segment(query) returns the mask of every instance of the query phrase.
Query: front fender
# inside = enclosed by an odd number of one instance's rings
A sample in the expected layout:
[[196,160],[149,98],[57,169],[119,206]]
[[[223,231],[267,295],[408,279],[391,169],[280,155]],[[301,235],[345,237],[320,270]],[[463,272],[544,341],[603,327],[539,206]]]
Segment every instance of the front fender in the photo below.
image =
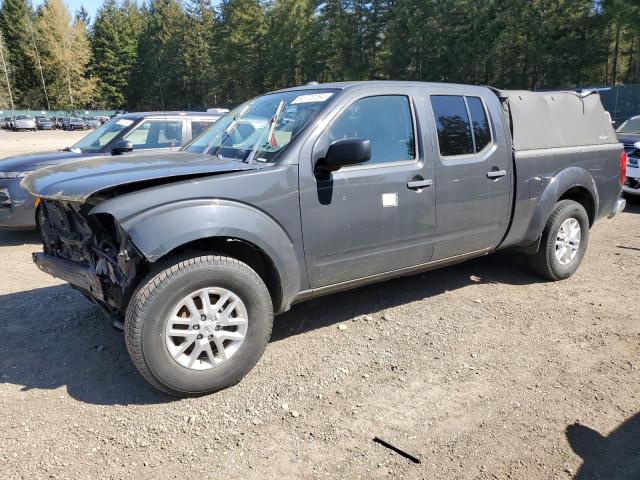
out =
[[535,241],[539,238],[543,231],[547,221],[555,205],[562,196],[570,189],[576,187],[580,187],[588,191],[594,204],[594,212],[598,211],[599,203],[599,199],[597,187],[593,177],[586,169],[576,166],[570,166],[560,171],[553,176],[547,179],[546,184],[538,199],[526,232],[523,244],[531,243]]
[[240,239],[253,244],[262,250],[272,261],[277,272],[282,290],[282,299],[285,305],[301,290],[300,279],[303,274],[302,265],[297,255],[294,243],[283,228],[271,217],[257,208],[235,201],[221,199],[203,198],[169,203],[146,210],[125,218],[119,218],[109,206],[109,200],[92,209],[91,214],[107,213],[113,216],[127,233],[135,246],[150,262],[154,262],[176,248],[196,240],[214,237],[228,237]]

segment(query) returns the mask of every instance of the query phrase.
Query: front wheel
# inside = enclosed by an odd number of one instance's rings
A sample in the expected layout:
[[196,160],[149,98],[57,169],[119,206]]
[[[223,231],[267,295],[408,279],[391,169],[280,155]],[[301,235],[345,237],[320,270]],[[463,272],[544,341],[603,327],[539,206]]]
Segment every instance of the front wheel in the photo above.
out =
[[528,255],[529,264],[533,271],[544,278],[555,281],[565,279],[573,275],[580,265],[587,247],[589,232],[589,220],[583,205],[571,200],[562,200],[556,204],[549,218],[543,231],[540,246],[537,253]]
[[181,397],[203,395],[231,386],[247,374],[260,358],[270,337],[273,320],[273,309],[269,293],[262,279],[246,264],[230,257],[206,255],[183,258],[168,263],[152,272],[141,284],[134,294],[127,309],[125,321],[125,341],[132,360],[139,371],[153,386],[171,395]]

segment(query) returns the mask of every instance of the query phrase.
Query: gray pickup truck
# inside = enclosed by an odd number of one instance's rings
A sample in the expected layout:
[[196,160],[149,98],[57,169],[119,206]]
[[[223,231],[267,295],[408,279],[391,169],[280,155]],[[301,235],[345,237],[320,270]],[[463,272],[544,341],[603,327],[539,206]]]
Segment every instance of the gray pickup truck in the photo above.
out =
[[183,396],[210,393],[238,382],[257,362],[269,340],[274,315],[287,310],[296,302],[377,281],[441,267],[506,248],[523,251],[535,272],[550,280],[566,279],[576,271],[586,251],[590,226],[601,217],[613,216],[625,207],[620,195],[626,158],[597,95],[552,92],[501,91],[475,86],[402,82],[356,82],[303,86],[257,97],[234,109],[182,151],[170,154],[91,158],[40,170],[24,178],[23,185],[39,199],[37,215],[45,251],[33,255],[38,268],[66,281],[111,314],[124,317],[125,341],[135,366],[152,385],[172,395]]

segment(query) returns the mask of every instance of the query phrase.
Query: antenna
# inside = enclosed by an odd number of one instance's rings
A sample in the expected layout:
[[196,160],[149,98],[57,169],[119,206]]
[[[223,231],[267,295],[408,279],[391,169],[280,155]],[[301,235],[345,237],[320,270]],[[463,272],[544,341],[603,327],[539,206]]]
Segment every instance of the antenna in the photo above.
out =
[[166,111],[163,94],[161,81],[160,80],[157,58],[155,52],[154,52],[153,56],[155,65],[156,75],[161,102],[165,125],[165,134],[166,134],[168,126],[167,116],[166,115]]

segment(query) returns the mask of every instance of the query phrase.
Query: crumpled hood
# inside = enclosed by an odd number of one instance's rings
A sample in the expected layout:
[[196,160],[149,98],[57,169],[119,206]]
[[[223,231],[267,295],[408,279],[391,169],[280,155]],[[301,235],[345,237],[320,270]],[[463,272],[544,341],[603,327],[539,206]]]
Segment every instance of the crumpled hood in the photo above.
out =
[[29,175],[22,180],[21,185],[35,196],[51,199],[73,201],[84,201],[90,196],[100,191],[118,186],[164,178],[206,175],[253,169],[258,167],[254,164],[245,164],[238,161],[222,159],[207,155],[194,154],[183,152],[148,152],[139,154],[89,158],[41,169]]
[[36,153],[28,155],[22,155],[5,158],[0,160],[0,171],[6,172],[11,171],[24,171],[26,167],[41,167],[55,165],[65,160],[80,158],[82,154],[75,153],[70,151],[57,151],[55,152],[50,152]]

